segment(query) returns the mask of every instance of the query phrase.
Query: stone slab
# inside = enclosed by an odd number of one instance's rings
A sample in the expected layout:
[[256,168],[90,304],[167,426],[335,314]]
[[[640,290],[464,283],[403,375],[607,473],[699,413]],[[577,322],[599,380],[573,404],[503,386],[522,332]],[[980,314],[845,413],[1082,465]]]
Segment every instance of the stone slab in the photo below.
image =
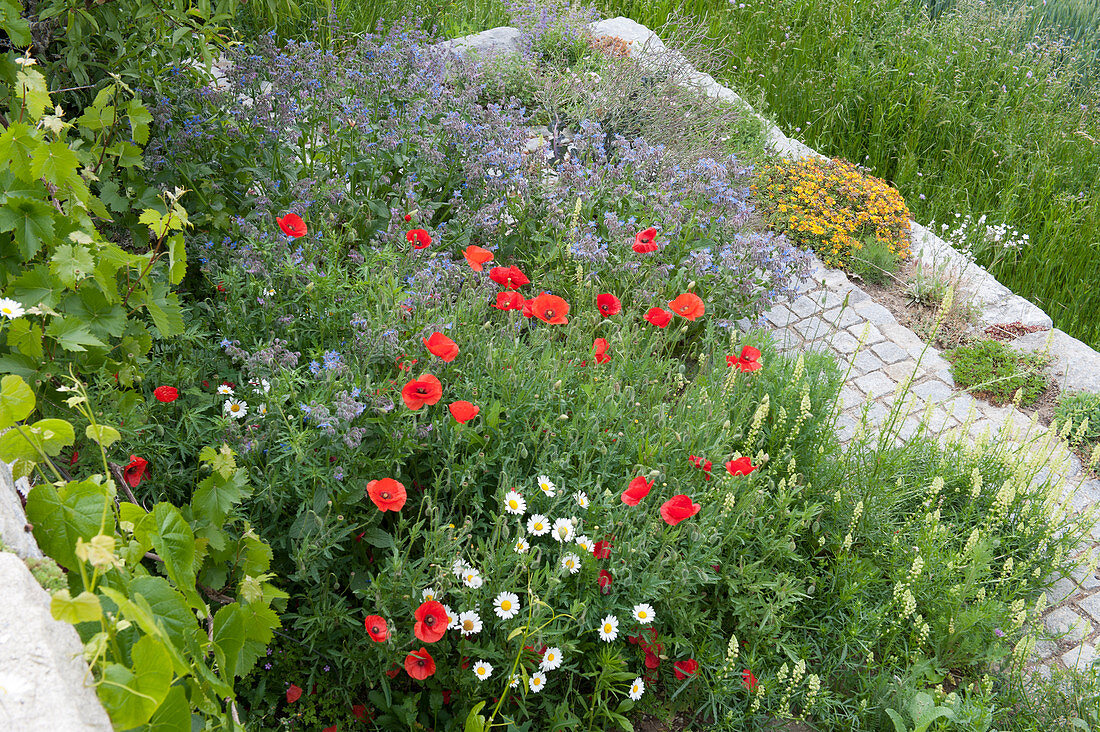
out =
[[19,493],[27,491],[18,491],[9,466],[0,460],[0,541],[5,549],[13,552],[23,558],[42,558],[42,554],[30,532],[26,531],[27,523]]
[[1013,347],[1031,353],[1042,353],[1050,356],[1051,360],[1045,370],[1059,385],[1064,391],[1086,391],[1100,394],[1100,354],[1084,343],[1056,328],[1049,331],[1043,331],[1027,334],[1010,342]]
[[0,729],[24,732],[60,732],[111,731],[113,726],[99,702],[93,687],[84,683],[90,674],[82,656],[82,645],[72,625],[53,620],[49,611],[49,596],[34,579],[22,561],[12,553],[0,553],[0,585],[3,589],[3,600],[0,604]]

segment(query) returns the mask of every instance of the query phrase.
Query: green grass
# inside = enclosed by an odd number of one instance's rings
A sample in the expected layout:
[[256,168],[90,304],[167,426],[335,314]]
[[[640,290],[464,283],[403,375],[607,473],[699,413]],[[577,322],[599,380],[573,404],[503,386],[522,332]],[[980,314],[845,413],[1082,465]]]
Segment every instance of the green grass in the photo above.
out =
[[[723,0],[600,0],[599,6],[606,15],[626,15],[655,29],[673,16],[684,27],[707,27],[713,45],[727,60],[719,76],[773,117],[783,129],[822,152],[864,164],[902,191],[917,221],[946,221],[957,213],[986,214],[990,223],[1007,223],[1028,234],[1031,244],[1022,250],[997,253],[992,245],[975,252],[1003,283],[1045,309],[1060,328],[1093,345],[1100,345],[1100,287],[1100,188],[1094,184],[1100,163],[1100,113],[1096,108],[1099,8],[1082,0],[1054,0],[1029,12],[1008,1],[980,5],[974,0],[785,0],[733,3]],[[335,0],[334,14],[354,31],[373,28],[378,19],[410,15],[450,36],[506,23],[505,3],[495,0],[386,0],[377,4]],[[301,32],[330,12],[329,4],[303,0],[300,19],[289,25]],[[1054,35],[1077,40],[1078,48],[1051,39]],[[1022,50],[1033,41],[1039,50],[1028,55]]]
[[1044,360],[1036,355],[1017,352],[1006,344],[992,340],[981,340],[972,344],[959,347],[944,353],[944,358],[951,362],[952,375],[958,385],[974,393],[988,396],[993,402],[1006,403],[1012,400],[1017,391],[1021,392],[1020,404],[1027,405],[1035,401],[1047,387],[1047,380],[1041,371]]

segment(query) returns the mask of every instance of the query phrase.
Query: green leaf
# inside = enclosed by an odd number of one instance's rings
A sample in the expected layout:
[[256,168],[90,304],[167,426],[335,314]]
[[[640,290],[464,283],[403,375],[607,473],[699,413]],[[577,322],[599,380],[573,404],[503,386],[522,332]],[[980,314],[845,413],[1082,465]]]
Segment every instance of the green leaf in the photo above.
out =
[[105,243],[98,248],[97,255],[97,260],[93,275],[102,290],[104,297],[110,302],[119,302],[119,297],[117,291],[117,274],[120,268],[133,262],[138,257],[127,253],[114,243]]
[[74,182],[80,182],[78,171],[79,161],[76,155],[64,142],[54,141],[47,144],[41,145],[32,153],[31,170],[32,175],[56,186],[60,189],[71,187]]
[[174,285],[178,285],[182,280],[186,272],[187,264],[186,252],[184,244],[184,238],[180,233],[172,236],[168,238],[169,268],[169,282]]
[[133,140],[140,145],[144,145],[148,142],[149,136],[149,126],[152,122],[153,118],[151,114],[138,98],[129,100],[128,109],[129,120],[131,127]]
[[9,40],[14,47],[21,48],[30,45],[32,40],[28,21],[21,17],[22,5],[14,0],[0,0],[0,27],[7,35]]
[[54,254],[50,260],[50,271],[56,275],[66,287],[72,287],[78,281],[90,275],[94,267],[94,262],[90,250],[87,246],[64,243],[55,247]]
[[66,569],[75,570],[80,566],[74,554],[77,538],[88,540],[99,533],[101,522],[105,513],[109,513],[111,497],[106,487],[90,481],[68,483],[59,490],[49,484],[41,484],[32,488],[27,497],[26,511],[27,519],[33,526],[33,534],[41,550]]
[[250,494],[247,472],[240,468],[227,480],[217,473],[213,474],[200,482],[192,498],[192,507],[196,516],[206,520],[215,525],[220,525],[233,507],[239,503]]
[[192,606],[197,609],[205,607],[195,588],[196,577],[193,565],[195,556],[195,543],[192,529],[182,517],[178,509],[169,503],[162,502],[155,505],[152,513],[155,529],[151,537],[153,545],[159,555],[164,561],[165,570],[177,589],[181,591]]
[[239,550],[238,565],[239,570],[248,575],[260,575],[269,569],[273,554],[271,547],[253,534],[249,533],[242,537],[238,545]]
[[181,334],[184,330],[182,311],[176,294],[169,292],[166,283],[154,283],[150,289],[140,291],[143,296],[144,303],[155,325],[160,333],[161,337],[168,337]]
[[245,640],[245,623],[239,604],[235,602],[221,608],[214,616],[214,627],[213,638],[215,645],[220,651],[219,666],[222,673],[222,677],[228,681],[235,677],[240,654]]
[[23,99],[23,105],[33,121],[37,122],[42,116],[44,111],[53,109],[50,99],[45,78],[42,74],[32,67],[25,67],[17,73],[17,88],[15,92],[16,97]]
[[[0,135],[0,169],[8,169],[8,165],[12,174],[25,183],[33,184],[33,189],[40,197],[44,190],[31,171],[31,154],[41,141],[32,134],[32,128],[23,122],[12,122]],[[5,186],[5,190],[9,191],[15,186]],[[10,195],[26,195],[22,190],[19,194],[7,194]]]
[[219,474],[224,478],[228,478],[236,469],[236,464],[233,450],[226,443],[216,450],[212,446],[206,446],[201,449],[198,460],[210,466],[213,471]]
[[145,732],[191,732],[192,728],[191,711],[184,687],[180,685],[174,685],[169,691],[163,702],[157,708],[149,722]]
[[245,639],[241,649],[236,671],[238,676],[244,676],[253,668],[255,664],[266,652],[266,648],[274,636],[274,630],[281,625],[277,613],[265,604],[257,603],[250,603],[241,607],[241,613],[244,621]]
[[483,732],[485,729],[486,718],[479,713],[486,705],[485,700],[477,704],[472,708],[465,721],[464,732]]
[[126,312],[119,304],[109,303],[103,293],[98,288],[84,284],[78,292],[66,298],[63,304],[63,308],[67,315],[78,318],[88,325],[97,336],[104,337],[121,337],[126,327]]
[[378,548],[387,549],[393,547],[393,537],[388,533],[377,527],[371,527],[364,532],[363,539],[370,544]]
[[[32,358],[41,359],[43,354],[42,343],[43,331],[40,325],[31,322],[25,318],[18,318],[12,321],[7,332],[7,342],[9,346],[16,349],[23,354]],[[0,419],[0,429],[4,428]]]
[[88,622],[98,620],[102,617],[102,610],[99,599],[95,594],[87,591],[81,592],[76,598],[72,597],[68,589],[62,589],[52,595],[50,608],[51,614],[54,619],[74,625],[83,622]]
[[13,293],[16,298],[24,302],[36,302],[52,308],[58,304],[63,288],[49,273],[47,267],[42,263],[25,272],[11,283]]
[[54,317],[47,326],[46,334],[56,340],[61,347],[68,351],[83,352],[87,350],[84,346],[101,347],[106,347],[105,343],[91,333],[88,326],[77,317]]
[[129,590],[131,596],[138,595],[144,597],[152,611],[152,617],[163,629],[168,639],[179,649],[186,649],[188,635],[197,628],[195,615],[180,592],[173,588],[165,578],[154,576],[140,576],[130,581]]
[[104,425],[88,425],[86,428],[86,435],[89,439],[93,440],[105,448],[106,448],[121,438],[119,431],[112,427]]
[[25,262],[33,258],[40,248],[43,242],[52,239],[54,235],[54,222],[55,210],[43,201],[14,196],[9,196],[0,209],[0,231],[11,231],[16,242],[19,246],[21,256]]
[[21,377],[13,375],[6,375],[0,381],[0,430],[6,429],[28,417],[35,407],[35,394]]
[[61,419],[50,418],[37,421],[30,427],[30,432],[41,440],[41,447],[47,455],[54,457],[60,454],[61,450],[73,444],[75,440],[75,433],[71,423]]
[[0,459],[11,461],[21,459],[37,463],[42,461],[42,454],[56,457],[64,447],[72,444],[75,437],[72,426],[67,421],[56,419],[47,419],[9,430],[0,436]]
[[121,729],[129,729],[146,723],[168,695],[173,673],[169,655],[160,641],[151,636],[144,636],[132,647],[131,656],[133,665],[132,669],[117,663],[108,664],[104,670],[103,677],[98,689],[98,694],[115,727]]

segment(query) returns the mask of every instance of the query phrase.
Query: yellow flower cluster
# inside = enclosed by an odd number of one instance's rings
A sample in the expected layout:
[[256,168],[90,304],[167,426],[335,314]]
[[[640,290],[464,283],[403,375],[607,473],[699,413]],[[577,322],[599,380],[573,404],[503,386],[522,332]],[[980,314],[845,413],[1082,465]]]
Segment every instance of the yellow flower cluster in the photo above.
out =
[[846,267],[853,252],[862,248],[864,240],[872,238],[884,244],[902,259],[908,258],[910,237],[909,212],[900,193],[882,180],[866,174],[854,164],[840,159],[828,160],[807,158],[798,160],[783,160],[765,167],[752,189],[772,227],[782,232],[796,245],[814,250],[827,266]]

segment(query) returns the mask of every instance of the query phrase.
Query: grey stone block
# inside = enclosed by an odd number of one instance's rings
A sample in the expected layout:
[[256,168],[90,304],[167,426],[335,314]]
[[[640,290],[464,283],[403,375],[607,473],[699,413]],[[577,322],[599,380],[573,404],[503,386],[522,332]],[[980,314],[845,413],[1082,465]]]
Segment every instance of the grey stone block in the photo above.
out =
[[1033,650],[1034,656],[1044,659],[1051,657],[1058,649],[1057,644],[1046,640],[1037,640]]
[[857,304],[855,307],[859,315],[876,325],[885,325],[892,324],[897,322],[893,315],[888,309],[881,305],[872,301],[866,301]]
[[821,305],[808,295],[804,295],[794,300],[790,305],[790,310],[800,318],[805,318],[822,310]]
[[1061,659],[1067,668],[1084,671],[1090,669],[1097,658],[1095,646],[1088,643],[1081,643],[1081,644],[1062,655]]
[[1047,332],[1041,331],[1025,335],[1012,341],[1010,345],[1020,350],[1033,353],[1047,353],[1051,358],[1051,362],[1046,368],[1047,373],[1058,382],[1061,388],[1068,391],[1086,391],[1100,394],[1100,354],[1082,342],[1057,329]]
[[840,331],[832,336],[830,340],[830,345],[838,354],[845,355],[853,354],[858,349],[858,341],[849,333],[845,331]]
[[84,682],[91,679],[82,654],[82,645],[75,629],[71,625],[52,619],[49,609],[50,597],[37,583],[21,560],[13,554],[0,552],[0,585],[3,589],[3,600],[0,604],[0,729],[28,732],[80,732],[94,730],[111,731],[112,726],[93,689]]
[[864,350],[857,353],[851,361],[853,365],[853,371],[859,374],[866,374],[881,369],[884,365],[879,359],[867,350]]
[[921,373],[915,361],[911,359],[886,365],[882,370],[892,379],[899,384],[916,372],[916,378],[920,377]]
[[871,349],[884,363],[889,364],[898,362],[908,358],[909,354],[906,350],[894,343],[889,341],[885,341],[871,346]]
[[1045,591],[1047,598],[1048,604],[1052,606],[1059,604],[1077,593],[1078,589],[1077,585],[1072,579],[1065,577],[1058,577]]
[[825,321],[839,329],[847,329],[855,324],[864,322],[855,312],[851,307],[846,308],[835,308],[827,311],[821,316]]
[[824,337],[830,334],[833,330],[827,323],[818,316],[814,315],[806,318],[794,324],[794,328],[807,339],[816,339]]
[[847,328],[848,332],[858,339],[864,336],[864,329],[867,329],[866,336],[863,340],[864,346],[869,346],[882,341],[885,338],[880,330],[872,324],[868,325],[869,321],[863,320],[852,325]]
[[41,558],[42,554],[30,532],[26,531],[27,523],[20,498],[9,466],[0,460],[0,540],[5,548],[24,558]]
[[776,305],[764,314],[765,319],[773,325],[779,328],[785,327],[799,319],[784,305]]
[[931,401],[937,403],[946,401],[952,397],[954,390],[946,384],[938,380],[930,380],[912,387],[911,391],[924,401]]
[[1092,626],[1090,622],[1076,613],[1073,609],[1066,607],[1060,607],[1050,612],[1044,620],[1044,627],[1051,636],[1071,642],[1078,642],[1092,634]]
[[474,34],[439,43],[439,47],[449,52],[458,58],[465,58],[475,55],[480,58],[496,54],[507,53],[518,54],[520,50],[520,44],[521,32],[517,28],[502,26]]
[[881,371],[874,371],[855,379],[855,382],[860,389],[877,397],[892,393],[896,387],[896,383]]

